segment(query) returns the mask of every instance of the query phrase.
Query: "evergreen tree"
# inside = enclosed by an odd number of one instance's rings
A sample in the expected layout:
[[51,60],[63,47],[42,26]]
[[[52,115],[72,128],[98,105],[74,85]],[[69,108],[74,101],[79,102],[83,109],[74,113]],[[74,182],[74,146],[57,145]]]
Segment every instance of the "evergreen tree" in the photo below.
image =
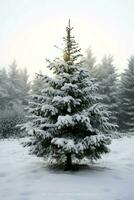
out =
[[24,109],[23,104],[26,104],[26,101],[28,94],[29,87],[28,82],[28,77],[26,69],[22,70],[19,70],[15,61],[12,61],[14,62],[10,65],[10,69],[8,75],[5,69],[1,70],[0,73],[0,138],[19,136],[20,132],[19,133],[19,128],[16,127],[17,124],[20,123],[24,122],[25,119],[24,114]]
[[93,55],[91,48],[89,47],[86,51],[86,55],[83,59],[83,67],[87,69],[90,73],[93,78],[95,75],[96,63],[96,59]]
[[120,103],[119,107],[120,107],[119,121],[119,125],[121,130],[126,131],[133,132],[134,130],[134,56],[132,56],[129,60],[128,67],[122,75],[121,78],[120,92],[119,93]]
[[31,153],[35,154],[38,156],[49,158],[51,160],[55,159],[58,162],[65,162],[65,169],[68,170],[72,169],[72,162],[74,158],[81,159],[84,157],[88,157],[90,159],[96,159],[100,158],[101,154],[109,152],[107,146],[110,142],[110,139],[106,133],[113,127],[108,121],[108,113],[104,109],[102,104],[96,103],[98,101],[96,93],[97,87],[89,78],[89,74],[80,67],[81,64],[76,60],[81,55],[77,45],[75,45],[75,41],[71,34],[72,29],[69,22],[69,26],[66,29],[67,35],[64,39],[65,43],[65,50],[66,54],[63,61],[59,60],[53,62],[49,62],[49,69],[54,71],[54,78],[44,77],[44,80],[49,86],[44,88],[41,95],[34,95],[30,103],[29,110],[31,120],[22,127],[27,130],[30,140],[25,145],[30,147]]
[[5,68],[4,67],[1,71],[0,69],[0,109],[3,110],[4,110],[8,103],[9,99],[8,86],[9,88],[9,82]]
[[95,76],[97,80],[99,85],[99,89],[98,91],[101,96],[102,96],[102,100],[101,102],[107,106],[107,110],[110,111],[110,121],[116,125],[118,124],[118,108],[117,85],[117,80],[118,74],[117,76],[116,70],[113,64],[113,57],[109,56],[105,56],[103,59],[101,64],[97,67],[95,72]]
[[17,66],[15,59],[12,64],[8,67],[10,67],[9,72],[8,74],[10,83],[9,92],[10,97],[12,106],[16,104],[20,105],[21,106],[22,104],[26,104],[27,100],[28,94],[30,87],[28,80],[28,78],[27,69],[25,68],[24,70],[20,70]]
[[19,71],[19,76],[20,78],[19,83],[20,93],[20,97],[21,103],[25,105],[26,104],[27,104],[28,99],[28,95],[30,88],[30,83],[28,81],[29,76],[28,75],[27,70],[25,67],[24,69]]
[[39,71],[39,73],[35,75],[34,79],[33,79],[31,87],[32,91],[32,94],[35,94],[40,95],[42,90],[44,86],[44,82],[42,76],[43,78],[43,75],[41,71]]
[[19,70],[17,66],[15,59],[9,67],[9,73],[8,73],[10,84],[9,89],[10,101],[10,105],[12,106],[16,104],[19,104],[20,102],[21,93],[19,85],[20,83],[20,77]]

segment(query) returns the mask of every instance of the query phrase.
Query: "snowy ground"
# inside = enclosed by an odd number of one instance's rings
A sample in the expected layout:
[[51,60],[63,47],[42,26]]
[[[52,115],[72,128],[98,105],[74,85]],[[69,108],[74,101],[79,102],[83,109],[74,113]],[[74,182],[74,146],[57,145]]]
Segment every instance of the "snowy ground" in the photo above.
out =
[[89,169],[84,170],[75,172],[67,172],[50,170],[46,168],[43,161],[33,156],[33,157],[27,154],[27,150],[22,148],[17,140],[10,140],[0,141],[0,200],[68,200],[134,200],[134,137],[114,140],[110,147],[112,149],[110,154],[106,155]]

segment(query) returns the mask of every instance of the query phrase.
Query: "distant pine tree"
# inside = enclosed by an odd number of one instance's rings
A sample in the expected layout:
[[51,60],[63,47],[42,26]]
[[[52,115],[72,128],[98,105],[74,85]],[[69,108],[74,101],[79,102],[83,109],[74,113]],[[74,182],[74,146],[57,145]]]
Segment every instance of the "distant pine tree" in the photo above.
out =
[[9,101],[9,94],[8,90],[9,86],[9,82],[6,70],[4,67],[1,71],[0,69],[0,109],[3,110],[4,110],[7,105]]
[[28,95],[28,93],[30,89],[30,85],[28,81],[28,77],[27,70],[25,67],[24,70],[18,68],[17,65],[16,61],[14,60],[10,66],[9,67],[9,71],[8,73],[10,85],[9,86],[10,103],[10,104],[14,105],[16,104],[21,105],[26,103]]
[[134,132],[134,56],[132,56],[129,60],[128,67],[122,75],[121,78],[121,82],[119,95],[120,103],[119,108],[120,106],[119,123],[120,129],[123,131]]
[[92,49],[89,47],[86,51],[86,55],[87,56],[83,57],[82,61],[83,59],[83,67],[86,68],[90,73],[92,78],[93,77],[95,76],[96,62],[96,57],[93,56]]
[[30,84],[28,78],[29,80],[29,74],[28,76],[27,68],[25,68],[20,70],[19,71],[19,78],[20,76],[19,81],[20,95],[21,104],[25,105],[26,103],[27,105],[29,93],[30,88]]
[[117,81],[118,74],[117,76],[116,70],[113,64],[113,57],[109,56],[105,56],[102,61],[102,62],[96,69],[95,76],[97,80],[99,85],[99,89],[98,91],[101,96],[102,96],[102,100],[101,102],[106,105],[108,111],[110,111],[110,121],[116,125],[118,124],[118,91],[117,87],[118,79]]
[[39,71],[39,73],[35,75],[35,76],[32,82],[31,89],[32,89],[31,93],[34,94],[40,95],[43,88],[44,88],[44,83],[45,85],[43,78],[42,79],[43,75],[41,71]]
[[30,121],[23,126],[27,133],[31,140],[24,144],[30,147],[31,154],[32,153],[42,157],[47,158],[52,161],[53,159],[57,162],[61,162],[65,163],[65,170],[71,170],[73,166],[72,163],[76,158],[80,160],[85,157],[92,159],[97,159],[101,157],[101,154],[109,152],[107,145],[111,142],[107,132],[114,126],[108,122],[108,112],[104,109],[103,105],[98,103],[97,93],[96,95],[97,87],[90,79],[88,73],[81,68],[82,66],[78,60],[81,54],[77,44],[71,34],[72,29],[69,21],[69,25],[66,29],[67,36],[65,38],[64,36],[66,57],[64,55],[64,60],[58,60],[53,62],[49,62],[49,69],[53,70],[54,76],[53,78],[45,77],[44,75],[44,80],[48,86],[43,88],[41,95],[34,95],[29,105]]
[[0,138],[3,138],[20,136],[20,133],[19,128],[16,127],[17,124],[25,121],[24,112],[24,105],[27,101],[29,88],[28,77],[26,69],[22,70],[20,70],[17,66],[16,61],[12,61],[14,62],[9,66],[9,69],[8,74],[5,69],[4,69],[0,71],[0,114]]

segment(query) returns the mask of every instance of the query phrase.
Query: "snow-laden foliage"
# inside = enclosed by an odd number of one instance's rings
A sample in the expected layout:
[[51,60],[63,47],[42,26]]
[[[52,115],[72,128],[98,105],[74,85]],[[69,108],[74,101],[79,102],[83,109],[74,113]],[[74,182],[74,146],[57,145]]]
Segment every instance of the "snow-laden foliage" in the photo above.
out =
[[[22,129],[26,129],[29,139],[25,145],[30,147],[30,152],[39,156],[49,158],[49,160],[57,159],[56,161],[64,162],[66,160],[67,164],[67,168],[69,168],[71,164],[72,158],[82,159],[83,157],[87,157],[90,159],[96,159],[100,158],[101,154],[109,152],[107,146],[110,142],[110,138],[108,135],[109,131],[113,129],[113,125],[108,122],[109,114],[105,109],[103,104],[98,103],[99,99],[97,92],[98,87],[91,79],[88,71],[86,71],[80,67],[80,63],[77,63],[71,53],[74,46],[71,46],[71,40],[69,40],[69,45],[70,44],[68,52],[69,56],[69,60],[61,61],[59,60],[52,62],[49,61],[49,69],[52,70],[55,76],[51,78],[45,76],[43,77],[44,81],[47,85],[47,88],[45,84],[43,89],[40,94],[33,95],[31,100],[29,104],[29,122],[23,125]],[[76,49],[73,51],[76,52]]]
[[127,130],[129,132],[134,132],[134,57],[131,57],[129,60],[128,67],[122,75],[121,79],[120,92],[119,90],[120,108],[119,121],[120,129],[124,131]]
[[[89,76],[87,72],[79,68],[75,65],[69,62],[68,63],[62,62],[50,63],[50,67],[55,69],[56,76],[49,80],[49,87],[43,90],[42,95],[33,96],[33,103],[31,100],[30,105],[29,112],[33,114],[31,116],[33,120],[31,123],[26,124],[26,130],[30,131],[31,141],[26,144],[31,146],[31,152],[37,154],[38,156],[49,157],[60,159],[65,159],[67,153],[71,154],[77,158],[82,158],[86,156],[92,159],[98,159],[102,153],[109,152],[106,146],[110,141],[107,135],[112,126],[108,121],[108,112],[105,111],[103,105],[95,102],[98,101],[96,93],[97,87],[89,78]],[[31,130],[33,130],[32,135]]]

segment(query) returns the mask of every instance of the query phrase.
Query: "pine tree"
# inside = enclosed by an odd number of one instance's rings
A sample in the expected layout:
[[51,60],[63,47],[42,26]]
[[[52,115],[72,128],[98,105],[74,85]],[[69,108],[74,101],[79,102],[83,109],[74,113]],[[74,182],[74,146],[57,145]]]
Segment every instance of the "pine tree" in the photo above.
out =
[[[16,92],[12,92],[14,91],[10,89],[13,89],[15,86],[15,82],[13,86],[12,84],[11,77],[13,78],[17,77],[12,75],[15,75],[16,70],[11,71],[9,72],[14,72],[9,75],[11,75],[9,78],[5,69],[3,68],[0,72],[0,138],[5,138],[10,137],[19,136],[20,131],[18,130],[20,129],[15,126],[19,123],[25,122],[24,121],[23,109],[19,103],[18,102],[17,96],[13,96],[13,94],[16,94]],[[19,82],[18,83],[19,85]],[[17,86],[18,88],[18,85]]]
[[120,129],[123,131],[133,132],[134,130],[134,56],[132,56],[129,60],[128,67],[122,75],[121,78],[121,82],[119,95],[120,103],[119,108],[120,106],[119,123]]
[[89,47],[86,51],[86,55],[83,59],[83,67],[87,69],[90,73],[93,78],[95,75],[96,63],[96,59],[93,55],[91,48]]
[[25,68],[22,70],[23,69],[19,70],[19,78],[20,76],[19,82],[20,94],[20,98],[21,102],[23,105],[27,104],[28,100],[29,92],[30,88],[30,84],[28,80],[29,76],[27,72],[27,68]]
[[41,71],[39,71],[39,73],[35,75],[34,79],[33,79],[31,87],[32,91],[32,95],[33,94],[41,95],[41,92],[44,86],[44,82],[42,78],[43,76],[43,75]]
[[54,72],[54,78],[44,77],[44,80],[49,86],[44,88],[41,95],[34,95],[30,103],[29,110],[31,114],[29,123],[26,124],[22,127],[27,130],[30,141],[26,142],[25,145],[30,147],[31,154],[32,153],[50,160],[56,159],[56,162],[65,162],[65,169],[68,170],[72,169],[72,163],[76,158],[80,160],[85,157],[92,159],[97,159],[101,157],[101,154],[109,152],[107,146],[110,142],[110,139],[106,132],[111,129],[113,125],[108,122],[108,113],[104,109],[102,104],[96,103],[98,101],[96,93],[97,87],[89,78],[88,73],[81,68],[78,59],[80,55],[80,51],[75,43],[74,37],[71,36],[72,29],[69,21],[69,25],[66,29],[67,36],[64,37],[65,45],[65,51],[67,56],[64,56],[64,60],[58,60],[53,62],[49,62],[48,68]]
[[9,94],[8,92],[9,82],[6,70],[4,67],[1,71],[0,69],[0,109],[3,110],[4,110],[7,105],[9,101]]
[[29,90],[30,90],[30,85],[28,81],[28,75],[27,70],[25,67],[24,70],[19,69],[15,60],[14,60],[10,66],[9,67],[9,73],[8,73],[10,84],[9,89],[10,101],[12,105],[12,106],[17,104],[18,105],[26,104]]
[[9,71],[8,73],[10,84],[9,89],[10,101],[10,105],[13,106],[16,104],[20,104],[20,99],[21,95],[20,86],[19,88],[20,80],[19,70],[18,68],[15,59],[9,67]]
[[17,124],[25,121],[23,104],[26,104],[26,102],[28,95],[29,86],[28,81],[28,77],[26,69],[22,70],[18,69],[16,62],[17,61],[13,61],[13,62],[10,66],[8,74],[5,69],[1,70],[0,73],[0,113],[2,113],[0,116],[0,137],[4,138],[7,137],[19,136],[20,133],[19,128],[16,127]]
[[117,85],[118,79],[117,81],[118,74],[117,76],[116,70],[113,64],[113,57],[109,56],[106,56],[102,59],[102,63],[96,68],[95,76],[97,80],[99,85],[99,89],[98,91],[101,96],[102,96],[102,100],[101,102],[107,106],[107,110],[110,111],[110,121],[116,125],[118,124],[118,98]]

